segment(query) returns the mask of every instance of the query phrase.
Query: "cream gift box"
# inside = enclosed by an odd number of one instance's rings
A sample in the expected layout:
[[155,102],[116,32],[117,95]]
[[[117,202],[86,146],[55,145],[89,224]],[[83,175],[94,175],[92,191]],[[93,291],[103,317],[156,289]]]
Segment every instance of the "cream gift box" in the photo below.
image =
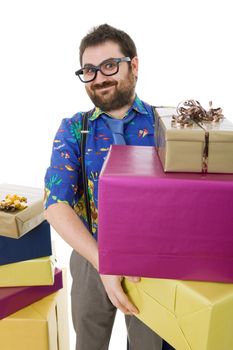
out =
[[[195,123],[189,127],[181,128],[176,125],[172,124],[172,116],[177,114],[175,107],[160,107],[154,108],[155,120],[155,141],[160,159],[162,163],[165,172],[202,172],[205,165],[204,163],[207,163],[207,171],[211,173],[233,173],[233,124],[225,118],[216,123],[204,122],[203,125],[204,129],[199,126]],[[208,156],[204,161],[203,157],[203,153],[206,146],[208,146]],[[206,140],[206,134],[207,133],[208,137]]]
[[43,221],[45,220],[43,212],[44,211],[43,204],[43,190],[38,188],[28,187],[24,186],[1,184],[0,187],[0,200],[3,200],[7,194],[16,194],[27,198],[27,203],[28,207],[22,210],[17,210],[13,212],[8,212],[0,210],[0,235],[14,238],[18,238],[30,231],[37,226]]

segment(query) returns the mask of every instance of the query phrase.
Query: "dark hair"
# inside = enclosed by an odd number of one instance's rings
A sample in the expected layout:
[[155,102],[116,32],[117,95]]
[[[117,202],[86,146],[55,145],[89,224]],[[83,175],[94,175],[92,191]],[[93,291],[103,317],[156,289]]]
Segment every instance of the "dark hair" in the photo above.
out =
[[137,56],[137,52],[136,47],[133,41],[129,35],[125,32],[117,29],[107,24],[103,24],[93,28],[82,40],[79,49],[79,56],[81,66],[82,64],[82,57],[84,52],[87,47],[98,45],[103,43],[107,41],[112,41],[118,44],[123,54],[128,57],[132,58]]

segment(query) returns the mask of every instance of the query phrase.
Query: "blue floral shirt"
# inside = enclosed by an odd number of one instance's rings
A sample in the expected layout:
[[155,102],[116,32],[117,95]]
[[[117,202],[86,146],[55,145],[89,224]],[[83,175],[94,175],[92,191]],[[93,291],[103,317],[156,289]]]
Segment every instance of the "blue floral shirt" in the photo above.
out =
[[[80,151],[80,144],[83,112],[79,112],[72,117],[63,119],[54,139],[50,166],[47,170],[45,177],[45,209],[52,204],[62,202],[66,203],[72,207],[87,226],[87,220],[84,203],[83,188],[81,174]],[[97,108],[95,108],[89,118],[88,127],[89,132],[87,137],[85,157],[86,169],[88,180],[88,189],[90,200],[92,223],[92,233],[97,240],[98,222],[98,181],[100,172],[110,147],[113,142],[113,138],[112,133],[105,121],[101,116],[108,114]],[[154,120],[151,106],[142,101],[136,96],[134,102],[123,118],[134,116],[129,123],[125,125],[124,136],[127,145],[154,146]]]

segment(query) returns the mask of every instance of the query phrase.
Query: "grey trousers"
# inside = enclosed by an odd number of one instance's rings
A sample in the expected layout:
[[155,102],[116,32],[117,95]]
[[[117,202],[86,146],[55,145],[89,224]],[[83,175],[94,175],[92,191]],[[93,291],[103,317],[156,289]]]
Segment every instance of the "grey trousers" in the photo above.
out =
[[[71,292],[72,314],[73,323],[76,334],[76,350],[107,350],[109,345],[111,334],[116,313],[116,309],[110,301],[106,293],[103,285],[98,273],[88,261],[74,251],[73,250],[70,261],[70,269],[73,280]],[[148,327],[135,317],[126,315],[125,317],[128,336],[130,346],[130,350],[162,350],[162,339]]]

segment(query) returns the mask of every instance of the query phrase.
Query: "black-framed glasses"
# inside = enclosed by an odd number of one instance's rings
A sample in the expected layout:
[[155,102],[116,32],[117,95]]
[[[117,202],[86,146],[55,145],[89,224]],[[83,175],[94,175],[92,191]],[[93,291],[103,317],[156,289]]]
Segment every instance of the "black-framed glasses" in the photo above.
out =
[[121,58],[111,58],[104,61],[97,66],[91,65],[92,64],[87,64],[82,68],[75,72],[75,74],[79,77],[82,82],[87,83],[93,81],[96,77],[99,70],[103,75],[107,76],[111,76],[117,74],[119,70],[119,63],[124,62],[129,62],[132,60],[128,57],[123,57]]

